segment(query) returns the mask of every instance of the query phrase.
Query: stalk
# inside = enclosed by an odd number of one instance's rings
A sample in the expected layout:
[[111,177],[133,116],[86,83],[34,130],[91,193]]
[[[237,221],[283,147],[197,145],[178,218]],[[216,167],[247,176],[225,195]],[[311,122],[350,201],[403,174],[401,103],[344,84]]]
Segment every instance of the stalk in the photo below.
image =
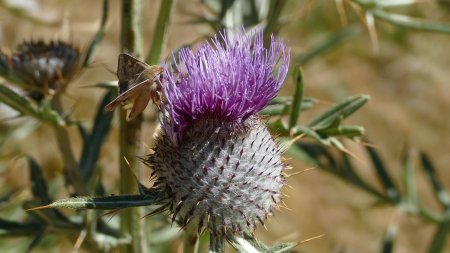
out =
[[167,28],[169,24],[172,11],[175,4],[175,0],[162,0],[159,13],[157,19],[152,41],[151,48],[146,59],[146,62],[151,65],[158,64],[160,59],[161,53],[163,52],[165,43],[167,36]]
[[[86,189],[83,184],[81,178],[79,171],[79,166],[77,161],[72,150],[71,143],[65,126],[59,126],[55,125],[53,129],[57,140],[58,147],[62,156],[64,167],[70,184],[74,187],[75,193],[79,196],[86,195]],[[60,114],[64,113],[60,98],[60,94],[57,94],[52,100],[52,108]]]
[[[119,156],[120,162],[120,194],[129,194],[137,192],[137,183],[135,182],[133,172],[139,174],[140,170],[140,163],[137,157],[141,152],[141,125],[143,119],[141,115],[131,121],[127,121],[127,116],[125,111],[120,111],[120,129],[119,138],[120,152]],[[142,36],[141,27],[141,12],[142,0],[122,0],[122,6],[121,15],[122,19],[121,30],[121,46],[122,52],[132,53],[134,56],[139,58],[142,54],[141,43]],[[130,244],[122,246],[121,252],[132,253],[145,253],[147,249],[140,221],[140,210],[137,208],[129,208],[121,211],[121,221],[120,225],[122,236],[126,237],[130,236]]]

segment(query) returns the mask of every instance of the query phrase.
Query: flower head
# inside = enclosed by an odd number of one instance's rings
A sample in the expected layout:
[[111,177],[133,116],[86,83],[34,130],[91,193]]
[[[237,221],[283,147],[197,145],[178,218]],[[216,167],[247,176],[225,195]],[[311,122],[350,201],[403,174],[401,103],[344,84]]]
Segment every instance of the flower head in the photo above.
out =
[[0,53],[0,73],[13,82],[23,85],[30,93],[32,97],[39,99],[45,95],[54,93],[63,90],[79,70],[81,66],[81,55],[78,49],[67,43],[60,41],[53,41],[48,43],[41,41],[36,42],[25,42],[17,46],[16,52],[9,54],[4,52]]
[[176,141],[182,138],[183,133],[188,126],[200,118],[215,118],[224,121],[239,121],[257,113],[274,98],[283,82],[287,73],[289,60],[289,53],[281,41],[277,41],[272,37],[269,49],[264,48],[262,31],[254,34],[247,34],[243,32],[232,38],[222,33],[220,37],[215,36],[211,43],[206,43],[200,46],[196,53],[187,48],[181,50],[179,54],[179,64],[175,66],[175,72],[169,67],[165,67],[164,75],[167,82],[163,87],[166,100],[162,107],[168,115],[163,124],[166,134]]
[[148,156],[147,164],[153,168],[156,179],[155,185],[167,194],[163,206],[168,209],[173,219],[183,226],[194,225],[201,232],[206,229],[211,233],[212,246],[215,239],[253,230],[258,222],[263,223],[281,199],[281,188],[286,182],[282,174],[285,167],[281,157],[281,153],[275,141],[257,113],[274,98],[283,82],[288,68],[289,54],[283,43],[272,38],[269,49],[263,48],[263,36],[261,32],[246,35],[244,32],[232,38],[224,34],[200,46],[195,53],[189,49],[182,50],[179,55],[179,64],[175,66],[175,72],[166,65],[162,82],[164,99],[160,106],[163,112],[162,129],[157,138],[153,153]]

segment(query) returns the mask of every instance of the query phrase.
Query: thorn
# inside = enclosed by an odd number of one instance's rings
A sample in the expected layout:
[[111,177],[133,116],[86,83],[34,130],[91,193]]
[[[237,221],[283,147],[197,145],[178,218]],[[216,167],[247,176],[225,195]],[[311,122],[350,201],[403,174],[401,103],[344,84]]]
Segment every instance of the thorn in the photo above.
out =
[[102,216],[105,216],[110,215],[109,219],[107,221],[108,224],[112,219],[120,210],[125,209],[123,208],[120,209],[118,209],[112,210],[103,214]]
[[289,148],[291,146],[297,141],[302,138],[307,134],[303,133],[295,137],[287,143],[286,143],[282,149],[283,150],[279,150],[283,153],[285,153]]
[[159,214],[167,210],[167,208],[169,205],[170,204],[166,204],[152,211],[147,214],[146,214],[142,217],[140,218],[143,219],[149,217],[151,217],[155,215]]
[[342,146],[342,147],[339,148],[338,146],[338,148],[343,152],[347,154],[356,160],[364,165],[366,165],[366,164],[362,159],[357,156],[352,152],[348,149]]
[[289,208],[289,206],[288,208],[286,204],[282,199],[281,202],[283,205],[280,206],[290,211],[291,211],[293,210]]
[[27,209],[24,210],[27,211],[32,211],[44,209],[48,209],[53,208],[51,205],[51,204],[48,205],[35,207]]
[[313,240],[318,239],[325,236],[325,234],[322,234],[320,235],[306,239],[299,242],[299,244],[302,244]]
[[301,171],[295,172],[291,174],[286,174],[286,177],[290,177],[292,176],[299,175],[305,172],[317,169],[317,167],[311,167],[306,169],[305,169]]

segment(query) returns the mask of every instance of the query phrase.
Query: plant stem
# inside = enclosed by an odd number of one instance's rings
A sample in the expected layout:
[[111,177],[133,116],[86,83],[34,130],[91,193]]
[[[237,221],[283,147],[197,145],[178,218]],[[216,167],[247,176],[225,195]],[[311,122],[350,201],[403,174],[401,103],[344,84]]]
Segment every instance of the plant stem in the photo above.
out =
[[[71,143],[65,126],[61,126],[55,125],[54,130],[60,152],[61,153],[65,169],[67,173],[68,178],[70,182],[73,186],[77,195],[86,195],[86,189],[82,183],[78,164],[72,150]],[[60,94],[57,94],[52,100],[52,108],[60,114],[64,113],[63,112],[63,108],[60,99]]]
[[[138,156],[141,150],[141,132],[142,116],[140,115],[133,120],[128,122],[126,112],[121,110],[120,115],[120,131],[119,135],[120,153],[120,194],[130,194],[137,191],[137,183],[135,182],[133,172],[139,174],[140,170]],[[141,41],[141,8],[142,4],[141,0],[122,0],[122,5],[121,44],[122,52],[132,53],[136,57],[142,56]],[[129,208],[121,211],[121,232],[123,237],[130,236],[131,243],[122,247],[121,252],[132,253],[145,253],[147,250],[145,239],[140,221],[139,208]]]
[[175,0],[162,0],[159,13],[157,19],[152,41],[151,48],[146,59],[146,62],[151,65],[155,65],[159,63],[161,53],[164,49],[166,38],[166,32],[168,25],[170,21],[170,17],[175,4]]

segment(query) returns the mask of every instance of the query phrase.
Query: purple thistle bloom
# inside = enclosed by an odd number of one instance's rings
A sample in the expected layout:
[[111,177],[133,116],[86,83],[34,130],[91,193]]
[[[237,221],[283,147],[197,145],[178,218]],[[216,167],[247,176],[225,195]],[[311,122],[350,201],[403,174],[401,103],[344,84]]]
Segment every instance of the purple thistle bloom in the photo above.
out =
[[195,54],[190,48],[182,49],[179,54],[180,64],[175,67],[175,74],[170,67],[165,66],[164,77],[167,82],[164,86],[164,92],[167,102],[161,107],[168,113],[169,119],[165,118],[163,122],[163,126],[166,133],[175,142],[181,138],[185,129],[191,124],[200,118],[212,118],[224,121],[241,121],[258,112],[264,107],[275,97],[287,74],[289,62],[289,52],[281,41],[276,41],[272,35],[269,49],[264,49],[262,32],[257,32],[253,34],[247,34],[243,32],[232,38],[222,33],[220,39],[216,35],[211,42],[201,45]]
[[282,43],[272,37],[269,49],[263,47],[263,33],[247,34],[243,32],[232,39],[222,33],[221,38],[215,37],[210,44],[202,44],[195,53],[188,49],[182,50],[179,55],[180,62],[175,68],[175,74],[170,67],[165,66],[162,83],[164,97],[161,107],[164,115],[162,121],[162,131],[158,133],[153,150],[146,162],[154,170],[155,186],[165,193],[161,209],[167,209],[174,220],[182,227],[195,226],[200,234],[207,229],[211,235],[210,248],[222,248],[224,238],[254,230],[257,222],[263,223],[282,199],[281,188],[287,183],[282,173],[286,166],[283,162],[281,151],[265,125],[257,113],[275,97],[288,72],[289,52]]

